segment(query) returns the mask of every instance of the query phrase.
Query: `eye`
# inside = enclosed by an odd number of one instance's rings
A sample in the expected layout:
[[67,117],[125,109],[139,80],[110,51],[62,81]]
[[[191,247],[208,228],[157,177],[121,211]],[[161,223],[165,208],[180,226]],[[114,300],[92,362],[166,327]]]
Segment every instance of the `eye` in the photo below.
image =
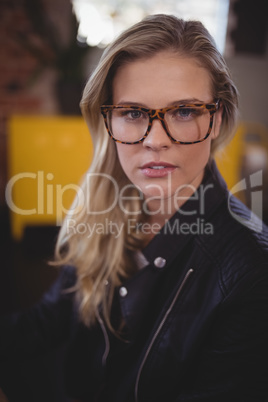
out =
[[134,120],[134,119],[138,119],[142,117],[142,115],[143,115],[141,111],[135,110],[131,110],[133,111],[126,112],[126,115],[130,118]]
[[144,119],[147,119],[147,116],[145,112],[139,110],[131,109],[121,109],[120,112],[120,116],[126,120],[130,122],[140,121]]
[[170,112],[172,119],[175,119],[183,121],[185,120],[187,121],[193,119],[194,119],[199,116],[203,113],[203,110],[201,108],[195,107],[180,107],[180,108],[170,111]]
[[177,115],[184,118],[187,117],[189,117],[192,113],[192,109],[188,108],[181,108],[183,109],[179,109],[177,112]]

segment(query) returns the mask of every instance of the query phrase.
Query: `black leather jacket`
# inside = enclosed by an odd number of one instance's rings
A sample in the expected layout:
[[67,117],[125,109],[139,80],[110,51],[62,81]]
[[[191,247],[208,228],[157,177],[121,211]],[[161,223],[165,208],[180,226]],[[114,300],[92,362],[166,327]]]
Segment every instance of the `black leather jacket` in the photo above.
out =
[[73,267],[65,267],[56,282],[40,303],[29,312],[0,320],[0,361],[46,352],[52,347],[68,339],[68,350],[64,366],[67,390],[71,396],[82,401],[149,402],[232,402],[263,402],[267,400],[268,388],[268,253],[267,228],[254,218],[243,204],[229,194],[216,166],[212,162],[199,189],[153,239],[143,251],[142,269],[129,279],[124,281],[116,293],[113,308],[113,320],[116,324],[119,315],[123,316],[126,326],[122,339],[116,338],[105,326],[100,316],[98,325],[90,329],[78,322],[74,300],[72,293],[62,293],[62,289],[67,288],[75,282],[75,273]]

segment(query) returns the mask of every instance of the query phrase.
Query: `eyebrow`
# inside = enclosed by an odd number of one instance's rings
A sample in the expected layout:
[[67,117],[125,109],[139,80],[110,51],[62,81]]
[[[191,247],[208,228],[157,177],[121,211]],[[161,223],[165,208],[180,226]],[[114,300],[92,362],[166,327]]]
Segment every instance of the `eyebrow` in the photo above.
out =
[[190,98],[188,99],[182,99],[169,103],[168,106],[174,106],[184,104],[200,103],[202,104],[207,103],[202,100],[195,98]]
[[[195,98],[190,98],[186,99],[182,99],[174,101],[170,103],[166,106],[164,107],[180,106],[178,105],[189,104],[198,103],[202,104],[207,103],[202,100]],[[142,103],[124,100],[120,102],[119,101],[118,106],[124,105],[139,106],[144,107],[149,109],[149,105],[148,107],[147,105]]]

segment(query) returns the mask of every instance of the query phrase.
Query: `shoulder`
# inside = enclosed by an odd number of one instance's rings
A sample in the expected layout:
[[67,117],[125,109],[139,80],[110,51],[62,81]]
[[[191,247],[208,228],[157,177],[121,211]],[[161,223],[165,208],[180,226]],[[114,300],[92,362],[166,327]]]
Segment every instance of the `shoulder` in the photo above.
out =
[[77,279],[76,275],[76,271],[75,267],[68,265],[59,268],[59,273],[56,280],[52,284],[46,293],[43,295],[42,300],[43,303],[57,303],[61,301],[67,300],[72,298],[75,292],[75,287]]
[[268,277],[268,227],[248,209],[241,201],[231,195],[219,207],[211,220],[211,224],[213,229],[213,235],[209,236],[199,236],[198,240],[199,244],[206,253],[213,260],[217,267],[220,281],[223,289],[227,292],[241,281],[245,280],[253,282],[254,278]]

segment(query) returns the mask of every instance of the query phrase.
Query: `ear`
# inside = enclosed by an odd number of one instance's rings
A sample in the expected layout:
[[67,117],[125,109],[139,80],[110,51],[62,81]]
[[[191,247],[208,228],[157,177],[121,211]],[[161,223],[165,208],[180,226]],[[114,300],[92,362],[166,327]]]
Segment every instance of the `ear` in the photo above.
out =
[[214,120],[213,124],[212,131],[211,135],[212,139],[216,139],[217,138],[219,134],[222,121],[223,110],[223,106],[221,105],[217,111],[214,116]]

